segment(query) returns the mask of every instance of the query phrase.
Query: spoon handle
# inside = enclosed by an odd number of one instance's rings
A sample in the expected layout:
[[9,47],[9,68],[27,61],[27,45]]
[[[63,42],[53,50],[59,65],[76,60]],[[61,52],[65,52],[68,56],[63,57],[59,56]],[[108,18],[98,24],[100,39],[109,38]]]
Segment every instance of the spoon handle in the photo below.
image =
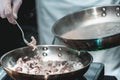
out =
[[23,40],[25,43],[26,44],[28,45],[29,43],[26,39],[23,31],[21,27],[17,21],[15,20],[16,25],[17,25],[20,30],[21,31]]

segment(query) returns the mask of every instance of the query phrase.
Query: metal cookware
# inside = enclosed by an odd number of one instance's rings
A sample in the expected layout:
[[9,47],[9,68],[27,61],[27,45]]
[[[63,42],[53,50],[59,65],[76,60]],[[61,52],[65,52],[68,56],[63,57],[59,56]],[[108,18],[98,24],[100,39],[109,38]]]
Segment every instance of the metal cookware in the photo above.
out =
[[102,6],[94,7],[82,10],[65,16],[59,20],[54,24],[52,29],[53,33],[55,36],[54,41],[53,39],[53,44],[59,44],[57,43],[59,40],[60,44],[63,44],[74,49],[81,50],[86,50],[90,51],[104,49],[113,47],[118,46],[120,45],[120,5],[112,5],[108,6]]
[[[15,80],[73,80],[73,78],[83,76],[84,74],[88,69],[93,60],[92,56],[89,53],[85,52],[79,52],[75,50],[69,48],[61,45],[37,45],[38,49],[36,53],[36,51],[32,51],[31,48],[27,47],[24,47],[13,50],[8,52],[1,57],[1,64],[3,68],[8,74],[9,76],[10,74],[11,78]],[[52,74],[47,76],[47,79],[45,77],[45,75],[39,75],[31,74],[21,73],[11,70],[11,67],[14,67],[16,63],[16,62],[19,58],[27,56],[28,57],[32,57],[36,55],[41,55],[43,61],[49,60],[50,61],[73,61],[80,62],[85,66],[82,68],[77,67],[80,69],[77,70],[65,73]]]

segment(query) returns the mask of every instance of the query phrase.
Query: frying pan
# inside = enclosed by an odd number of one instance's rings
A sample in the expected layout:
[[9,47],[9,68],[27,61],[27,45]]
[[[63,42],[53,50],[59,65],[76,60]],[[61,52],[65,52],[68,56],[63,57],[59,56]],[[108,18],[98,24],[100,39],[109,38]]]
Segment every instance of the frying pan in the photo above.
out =
[[[1,64],[3,68],[8,74],[11,78],[15,80],[72,80],[77,77],[83,76],[84,74],[88,69],[93,60],[92,56],[89,53],[85,52],[80,52],[67,47],[62,45],[37,45],[37,47],[38,47],[36,51],[32,51],[31,48],[27,47],[23,47],[12,50],[4,54],[1,58]],[[16,63],[17,60],[22,57],[29,56],[27,57],[32,57],[36,55],[38,55],[38,54],[42,56],[42,60],[45,61],[49,60],[54,61],[72,61],[81,62],[84,66],[81,68],[70,72],[64,73],[52,74],[48,75],[47,79],[45,77],[45,75],[39,75],[23,73],[20,73],[12,70],[11,67],[14,67]]]
[[[80,11],[69,14],[65,16],[60,19],[53,25],[52,30],[53,33],[55,37],[54,36],[53,44],[63,44],[74,49],[80,50],[84,50],[91,51],[105,49],[113,47],[118,46],[120,45],[120,5],[110,5],[108,6],[100,6],[88,8]],[[58,43],[59,42],[61,43]]]

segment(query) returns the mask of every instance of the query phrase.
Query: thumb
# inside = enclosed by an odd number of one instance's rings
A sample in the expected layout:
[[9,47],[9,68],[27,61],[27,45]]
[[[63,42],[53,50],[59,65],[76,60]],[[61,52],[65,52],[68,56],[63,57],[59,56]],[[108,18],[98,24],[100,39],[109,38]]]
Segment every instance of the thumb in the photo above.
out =
[[13,0],[13,7],[12,5],[13,9],[13,16],[16,20],[17,19],[17,15],[20,7],[22,3],[22,0]]

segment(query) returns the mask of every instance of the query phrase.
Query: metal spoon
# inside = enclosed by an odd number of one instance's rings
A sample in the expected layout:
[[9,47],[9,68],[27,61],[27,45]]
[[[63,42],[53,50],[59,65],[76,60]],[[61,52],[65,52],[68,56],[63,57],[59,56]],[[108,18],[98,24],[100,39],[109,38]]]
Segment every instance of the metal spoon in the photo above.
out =
[[26,44],[28,45],[29,43],[26,39],[23,31],[21,27],[17,21],[15,20],[14,20],[16,24],[20,30],[21,31],[23,40],[25,43]]

